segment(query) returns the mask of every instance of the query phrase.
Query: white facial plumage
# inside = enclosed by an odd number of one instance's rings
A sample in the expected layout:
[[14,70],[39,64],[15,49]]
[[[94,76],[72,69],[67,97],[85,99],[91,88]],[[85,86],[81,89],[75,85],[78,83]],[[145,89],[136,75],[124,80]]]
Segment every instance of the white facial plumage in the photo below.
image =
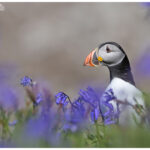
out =
[[110,66],[114,66],[120,63],[121,63],[125,56],[125,54],[116,46],[112,44],[106,44],[101,47],[100,48],[98,51],[97,55],[99,56],[97,57],[102,57],[103,61],[102,64],[105,65]]

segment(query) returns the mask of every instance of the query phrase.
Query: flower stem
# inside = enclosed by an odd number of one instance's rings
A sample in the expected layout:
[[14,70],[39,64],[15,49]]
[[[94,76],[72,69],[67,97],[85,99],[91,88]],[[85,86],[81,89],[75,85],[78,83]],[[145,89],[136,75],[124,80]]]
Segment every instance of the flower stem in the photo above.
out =
[[101,139],[100,134],[98,124],[96,119],[95,121],[95,125],[96,131],[96,135],[98,142],[99,146],[100,144]]

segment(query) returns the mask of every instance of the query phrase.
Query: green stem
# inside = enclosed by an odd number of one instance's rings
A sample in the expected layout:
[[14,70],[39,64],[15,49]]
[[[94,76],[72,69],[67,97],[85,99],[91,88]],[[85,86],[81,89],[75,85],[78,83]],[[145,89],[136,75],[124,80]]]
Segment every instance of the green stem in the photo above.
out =
[[98,139],[98,144],[100,144],[101,139],[99,129],[98,124],[96,119],[95,121],[96,133],[97,141]]
[[7,113],[1,108],[0,107],[0,112],[2,124],[2,132],[1,139],[7,139],[10,135],[11,137],[11,133],[9,127],[9,114],[5,114]]

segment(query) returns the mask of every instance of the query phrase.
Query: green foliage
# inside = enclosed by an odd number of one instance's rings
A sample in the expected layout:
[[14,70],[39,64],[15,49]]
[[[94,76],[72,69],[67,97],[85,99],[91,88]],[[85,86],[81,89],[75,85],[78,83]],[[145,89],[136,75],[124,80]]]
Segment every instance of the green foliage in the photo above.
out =
[[[76,132],[62,130],[58,124],[58,128],[52,130],[57,130],[60,134],[59,140],[58,140],[54,138],[53,144],[42,137],[38,138],[34,137],[27,137],[25,134],[25,130],[26,122],[27,122],[32,118],[36,118],[36,114],[38,113],[38,107],[33,107],[33,104],[31,100],[27,99],[25,108],[18,110],[14,113],[4,111],[1,107],[0,110],[0,139],[2,144],[0,146],[11,147],[96,147],[111,147],[109,148],[116,147],[150,147],[150,141],[149,143],[150,135],[150,129],[146,120],[149,119],[150,101],[150,95],[145,93],[144,92],[144,97],[146,104],[146,115],[142,118],[144,118],[142,124],[137,124],[137,126],[131,127],[127,127],[119,126],[118,124],[106,125],[99,121],[98,120],[93,123],[90,124],[84,128],[80,130],[74,131]],[[9,124],[10,120],[14,120],[15,118],[18,122],[15,125],[11,126]],[[144,109],[139,106],[137,106],[136,109]],[[60,108],[59,106],[57,111],[60,112]],[[49,138],[53,138],[53,134],[49,136],[51,137]],[[49,134],[48,132],[47,130],[47,134]],[[55,118],[56,120],[56,115]]]

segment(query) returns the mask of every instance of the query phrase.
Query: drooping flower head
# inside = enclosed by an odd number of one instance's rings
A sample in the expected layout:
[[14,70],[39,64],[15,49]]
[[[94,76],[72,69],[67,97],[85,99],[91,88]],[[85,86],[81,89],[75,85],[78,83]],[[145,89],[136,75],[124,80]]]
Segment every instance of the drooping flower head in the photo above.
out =
[[99,108],[100,99],[99,95],[97,93],[93,88],[89,87],[88,87],[86,91],[82,90],[80,90],[79,95],[80,93],[80,98],[86,103],[88,103],[90,107],[90,112],[91,110],[90,114],[91,120],[93,122],[97,120],[100,115],[101,117],[101,112],[102,114],[100,107]]
[[96,119],[97,121],[100,114],[99,108],[98,107],[93,109],[92,108],[90,115],[92,122],[96,121]]
[[[69,130],[73,132],[77,131],[81,126],[84,121],[85,114],[85,110],[83,102],[84,102],[84,101],[80,99],[80,97],[75,100],[73,101],[75,102],[71,102],[71,101],[68,95],[67,95],[63,92],[59,92],[59,93],[55,95],[56,104],[62,106],[60,105],[64,106],[62,107],[64,114],[64,118],[62,122],[63,122],[62,127],[62,129],[66,131],[67,130]],[[64,108],[66,108],[69,103],[70,105],[71,106],[66,109]]]
[[[69,96],[62,92],[59,92],[59,93],[55,95],[56,103],[57,105],[61,104],[63,107],[67,102],[69,103],[70,101],[70,108],[69,106],[64,113],[63,128],[66,132],[66,130],[69,130],[73,132],[77,131],[77,130],[82,128],[82,126],[84,123],[89,121],[89,117],[91,121],[94,122],[100,117],[101,117],[104,122],[105,125],[112,124],[116,123],[116,119],[118,116],[113,107],[111,103],[110,102],[115,99],[117,98],[115,97],[112,89],[110,89],[106,92],[103,94],[102,98],[99,97],[101,96],[97,94],[96,90],[90,87],[89,86],[86,90],[82,90],[82,88],[79,92],[79,97],[75,100],[72,103],[70,99],[68,99]],[[105,110],[103,113],[102,110],[104,106]],[[104,116],[104,120],[103,118]]]
[[21,83],[20,84],[24,86],[32,86],[32,79],[30,77],[26,76],[25,76],[21,79]]
[[73,109],[77,110],[80,114],[80,115],[84,117],[85,113],[85,104],[83,100],[82,101],[81,97],[79,97],[73,102],[72,106],[72,110]]
[[40,104],[40,103],[43,99],[42,94],[40,93],[38,93],[35,100],[34,105],[36,106]]
[[116,96],[115,98],[114,93],[112,89],[110,89],[106,91],[101,98],[101,102],[102,102],[100,107],[104,107],[101,109],[105,110],[103,114],[102,114],[104,118],[104,123],[105,125],[112,124],[116,123],[116,119],[118,119],[120,111],[119,112],[119,107],[117,107],[117,110],[114,110],[114,108],[112,104],[109,102],[116,100]]
[[73,132],[77,131],[77,130],[81,129],[86,120],[84,119],[86,119],[84,115],[84,111],[80,108],[75,106],[76,105],[72,105],[71,108],[67,109],[64,113],[63,129],[65,130],[69,130]]
[[88,87],[86,91],[81,89],[79,93],[80,96],[82,100],[86,102],[87,103],[89,103],[93,108],[94,106],[94,108],[98,106],[99,100],[100,100],[99,97],[93,88],[89,87]]
[[55,95],[56,102],[57,106],[59,104],[63,104],[61,105],[65,106],[69,103],[68,98],[69,98],[64,92],[60,92]]

